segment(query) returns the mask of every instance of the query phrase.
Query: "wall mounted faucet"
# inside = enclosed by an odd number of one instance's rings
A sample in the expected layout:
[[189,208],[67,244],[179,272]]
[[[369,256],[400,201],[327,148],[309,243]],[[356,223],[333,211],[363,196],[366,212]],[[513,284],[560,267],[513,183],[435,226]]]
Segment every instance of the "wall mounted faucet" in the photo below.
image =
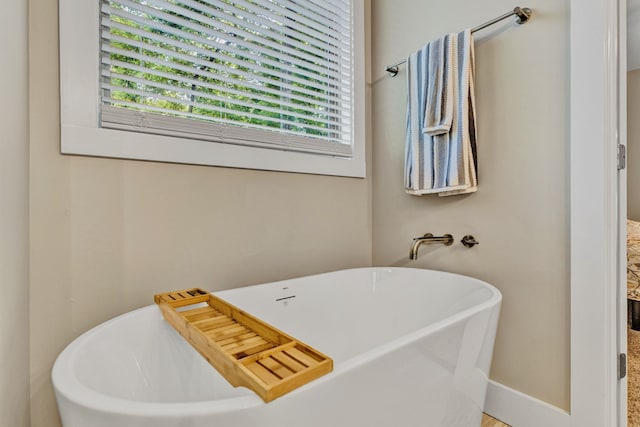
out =
[[418,251],[419,247],[423,244],[444,244],[445,246],[449,246],[453,243],[454,239],[451,234],[445,234],[442,236],[435,236],[431,233],[425,233],[423,237],[414,238],[410,251],[410,260],[417,260]]

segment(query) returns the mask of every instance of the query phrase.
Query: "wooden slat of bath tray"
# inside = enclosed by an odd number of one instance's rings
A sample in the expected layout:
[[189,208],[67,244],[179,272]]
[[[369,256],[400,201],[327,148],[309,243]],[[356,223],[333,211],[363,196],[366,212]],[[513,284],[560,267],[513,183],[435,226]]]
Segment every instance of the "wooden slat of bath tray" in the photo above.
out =
[[[303,344],[296,342],[294,346],[285,345],[272,350],[264,357],[253,358],[247,361],[246,366],[249,370],[264,381],[269,383],[272,394],[282,395],[318,377],[314,371],[317,370],[323,371],[325,369],[324,360],[320,359],[314,350]],[[331,367],[330,369],[324,373],[331,372]]]
[[[234,386],[244,386],[252,390],[267,403],[333,370],[333,363],[330,358],[307,345],[221,299],[201,289],[195,288],[155,295],[154,300],[159,306],[166,320],[213,366]],[[206,302],[204,307],[187,308],[188,306]]]

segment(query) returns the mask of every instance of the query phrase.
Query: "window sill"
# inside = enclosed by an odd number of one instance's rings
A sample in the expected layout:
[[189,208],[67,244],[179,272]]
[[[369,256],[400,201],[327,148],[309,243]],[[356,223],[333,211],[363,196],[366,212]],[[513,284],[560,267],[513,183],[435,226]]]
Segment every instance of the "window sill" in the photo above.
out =
[[69,154],[187,164],[241,168],[361,178],[365,178],[364,150],[357,150],[353,158],[345,158],[236,145],[108,129],[67,125],[62,124],[61,133],[61,153]]

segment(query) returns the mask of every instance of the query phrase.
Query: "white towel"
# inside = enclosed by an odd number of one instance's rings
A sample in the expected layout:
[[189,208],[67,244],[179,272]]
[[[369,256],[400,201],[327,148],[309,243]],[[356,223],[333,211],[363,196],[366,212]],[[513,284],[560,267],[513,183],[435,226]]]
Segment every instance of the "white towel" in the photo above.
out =
[[405,150],[405,191],[410,194],[418,195],[436,193],[442,196],[475,192],[477,188],[476,132],[475,127],[475,102],[473,78],[474,70],[474,49],[471,33],[468,29],[458,34],[450,34],[432,42],[410,56],[407,61],[408,100],[407,109],[407,132]]

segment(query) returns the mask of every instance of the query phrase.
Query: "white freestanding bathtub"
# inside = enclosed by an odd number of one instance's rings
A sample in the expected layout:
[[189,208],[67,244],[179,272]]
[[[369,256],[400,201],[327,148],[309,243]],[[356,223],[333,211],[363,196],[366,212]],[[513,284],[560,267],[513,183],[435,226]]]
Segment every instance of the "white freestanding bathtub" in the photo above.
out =
[[59,356],[52,371],[52,379],[64,427],[327,427],[390,427],[394,426],[465,427],[480,425],[502,294],[493,287],[473,278],[436,271],[400,268],[363,268],[336,272],[214,293],[332,357],[334,361],[334,371],[269,403],[264,403],[257,395],[245,388],[233,388],[164,320],[158,307],[154,305],[125,314],[96,327],[73,341]]

